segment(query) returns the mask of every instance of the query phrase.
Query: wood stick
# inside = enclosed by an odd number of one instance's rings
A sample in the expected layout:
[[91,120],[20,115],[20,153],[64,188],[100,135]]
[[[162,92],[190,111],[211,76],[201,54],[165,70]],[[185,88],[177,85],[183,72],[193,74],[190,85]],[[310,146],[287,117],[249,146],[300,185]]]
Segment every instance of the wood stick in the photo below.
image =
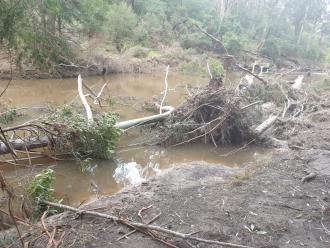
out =
[[44,203],[50,206],[61,208],[65,210],[66,210],[78,213],[82,213],[103,218],[111,220],[120,223],[130,226],[135,226],[133,227],[140,228],[150,230],[152,230],[163,233],[171,235],[179,238],[193,240],[198,241],[203,243],[219,245],[230,247],[241,248],[253,248],[249,246],[248,246],[230,243],[213,240],[209,240],[201,238],[191,236],[195,233],[190,233],[186,234],[174,231],[157,226],[153,225],[144,224],[142,223],[125,220],[116,216],[108,214],[100,213],[92,211],[86,211],[82,210],[66,205],[63,204],[46,201],[44,201]]
[[[119,241],[125,238],[126,238],[137,231],[136,229],[135,229],[131,231],[118,238],[117,241]],[[160,217],[161,213],[158,214],[149,221],[145,224],[151,224],[155,221]]]

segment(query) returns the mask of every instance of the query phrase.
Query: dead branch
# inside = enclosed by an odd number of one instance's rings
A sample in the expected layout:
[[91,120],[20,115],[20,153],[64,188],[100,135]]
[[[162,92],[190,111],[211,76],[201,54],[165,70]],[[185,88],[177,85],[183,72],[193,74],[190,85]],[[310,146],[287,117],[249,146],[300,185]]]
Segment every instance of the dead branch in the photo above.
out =
[[258,126],[255,130],[255,132],[259,135],[261,135],[263,133],[274,124],[278,117],[278,115],[271,115],[271,116]]
[[167,79],[169,71],[169,64],[166,69],[166,73],[164,82],[165,84],[165,86],[164,95],[160,105],[160,114],[162,114],[163,103],[164,103],[167,93],[168,89],[168,83]]
[[[129,232],[130,233],[125,234],[117,239],[117,241],[119,241],[125,238],[126,238],[137,231],[136,229],[133,230]],[[158,214],[151,219],[150,221],[146,222],[146,224],[151,224],[155,221],[160,217],[162,213],[160,213]]]
[[255,77],[256,78],[266,85],[267,84],[269,83],[265,80],[261,78],[261,77],[245,68],[239,65],[236,60],[232,55],[227,55],[233,58],[235,62],[235,65],[240,69]]
[[10,186],[6,181],[1,171],[0,172],[0,186],[1,190],[7,194],[8,198],[8,208],[9,214],[13,222],[19,238],[23,248],[24,246],[24,241],[23,239],[20,231],[17,224],[16,219],[12,211],[12,200],[15,196],[13,189]]
[[97,212],[91,211],[86,211],[71,207],[71,206],[66,205],[52,202],[44,201],[44,203],[50,206],[56,207],[77,213],[82,213],[103,218],[111,220],[128,226],[132,226],[135,228],[137,228],[145,230],[151,230],[163,233],[174,236],[179,238],[193,240],[198,241],[203,243],[212,244],[229,247],[244,248],[253,248],[249,246],[248,246],[230,243],[213,240],[209,240],[191,236],[195,233],[190,233],[186,234],[178,232],[163,228],[158,226],[145,224],[137,222],[129,221],[116,216]]
[[93,115],[93,114],[89,105],[83,92],[82,85],[83,85],[83,81],[80,74],[78,76],[78,89],[79,95],[83,104],[84,107],[86,111],[88,121],[88,125],[91,126],[92,126],[94,122]]
[[99,99],[102,94],[104,89],[107,85],[107,83],[105,83],[102,87],[101,89],[94,99],[94,103],[93,101],[94,104],[99,104],[101,106]]
[[227,55],[228,54],[229,55],[227,48],[225,47],[221,40],[220,40],[211,34],[210,34],[205,30],[198,25],[196,24],[194,25],[203,33],[207,36],[211,38],[213,40],[220,44],[225,51]]
[[206,63],[207,69],[211,80],[212,78],[213,80],[213,75],[212,75],[208,61],[206,61]]

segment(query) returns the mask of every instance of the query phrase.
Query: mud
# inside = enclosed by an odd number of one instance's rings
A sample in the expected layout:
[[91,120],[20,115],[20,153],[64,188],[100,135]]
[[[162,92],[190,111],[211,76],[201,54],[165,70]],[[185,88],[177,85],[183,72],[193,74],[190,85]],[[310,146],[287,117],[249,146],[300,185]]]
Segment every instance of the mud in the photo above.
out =
[[[84,209],[94,209],[105,208],[97,211],[110,213],[126,218],[139,221],[138,211],[144,207],[153,206],[144,212],[143,217],[147,221],[160,212],[160,217],[154,224],[162,227],[181,232],[188,233],[198,231],[194,236],[255,247],[288,247],[313,247],[324,248],[330,245],[330,138],[330,121],[327,115],[323,115],[322,121],[315,121],[309,124],[301,125],[298,132],[294,132],[288,141],[290,148],[276,150],[269,161],[262,161],[257,164],[248,164],[242,169],[236,169],[193,162],[188,164],[177,165],[138,187],[128,188],[113,196],[100,199],[80,207]],[[165,247],[164,245],[140,233],[134,233],[127,238],[117,242],[118,238],[131,230],[123,226],[103,219],[71,213],[65,213],[48,218],[48,227],[56,226],[59,230],[56,236],[57,240],[65,230],[62,247],[123,247],[127,248],[152,247]],[[45,247],[48,241],[47,235],[43,235],[34,240],[39,230],[29,231],[30,247]],[[169,237],[168,241],[179,247],[213,247],[205,244],[190,242]],[[311,172],[316,173],[316,177],[302,183],[302,179]],[[329,105],[325,104],[321,111],[328,111]]]

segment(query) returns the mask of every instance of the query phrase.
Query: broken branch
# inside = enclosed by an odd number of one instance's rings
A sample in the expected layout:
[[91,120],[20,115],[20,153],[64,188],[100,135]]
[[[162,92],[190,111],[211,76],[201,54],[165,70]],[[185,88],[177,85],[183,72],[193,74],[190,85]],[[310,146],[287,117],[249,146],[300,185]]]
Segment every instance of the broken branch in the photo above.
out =
[[167,229],[157,226],[140,223],[126,220],[113,215],[106,214],[92,211],[86,211],[82,210],[66,205],[63,204],[46,201],[44,201],[44,203],[50,206],[56,207],[77,213],[82,213],[103,218],[111,220],[125,225],[143,229],[152,230],[163,233],[171,235],[179,238],[193,240],[198,241],[203,243],[219,245],[228,247],[241,248],[253,248],[249,246],[248,246],[230,243],[213,240],[209,240],[201,238],[196,237],[192,237],[192,233],[185,234]]

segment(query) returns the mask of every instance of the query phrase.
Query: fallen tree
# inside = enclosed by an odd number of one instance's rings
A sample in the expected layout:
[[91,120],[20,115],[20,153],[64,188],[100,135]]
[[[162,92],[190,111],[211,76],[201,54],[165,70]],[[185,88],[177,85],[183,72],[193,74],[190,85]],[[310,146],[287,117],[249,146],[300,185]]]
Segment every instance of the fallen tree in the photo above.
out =
[[[0,155],[11,153],[12,149],[20,151],[30,150],[45,147],[52,147],[56,144],[56,139],[62,137],[66,135],[65,126],[60,127],[60,122],[58,124],[50,128],[60,131],[55,134],[54,133],[50,133],[42,135],[35,135],[16,139],[5,142],[0,142]],[[143,125],[164,120],[167,117],[174,111],[174,108],[170,106],[163,106],[161,111],[166,111],[161,114],[154,115],[130,120],[116,123],[113,127],[124,130],[136,126]],[[8,129],[3,129],[4,132],[14,131],[15,130],[20,131],[19,125],[16,129],[15,127]],[[35,134],[37,130],[42,131],[39,126],[36,126],[30,131]],[[74,130],[66,130],[71,132]],[[58,130],[61,128],[63,130]]]
[[[105,83],[99,93],[95,94],[83,81],[80,75],[78,77],[78,93],[85,110],[87,118],[87,123],[82,113],[77,112],[72,109],[65,107],[54,113],[46,120],[39,120],[37,124],[29,124],[3,129],[0,135],[0,155],[11,153],[14,159],[17,157],[16,151],[22,151],[27,152],[34,149],[48,147],[56,151],[61,150],[70,150],[79,157],[84,157],[88,155],[103,158],[110,158],[113,152],[121,131],[132,127],[151,123],[161,121],[168,117],[175,109],[170,106],[162,106],[166,97],[168,87],[167,78],[169,70],[169,65],[166,70],[164,96],[160,105],[156,104],[160,110],[160,114],[135,119],[121,122],[117,122],[117,118],[113,113],[100,114],[95,118],[85,96],[89,96],[93,98],[95,104],[100,104],[99,99],[106,85]],[[83,86],[89,91],[90,95],[85,95],[83,91]],[[28,131],[29,135],[17,135],[23,132],[24,134]],[[10,131],[12,139],[8,139]]]

